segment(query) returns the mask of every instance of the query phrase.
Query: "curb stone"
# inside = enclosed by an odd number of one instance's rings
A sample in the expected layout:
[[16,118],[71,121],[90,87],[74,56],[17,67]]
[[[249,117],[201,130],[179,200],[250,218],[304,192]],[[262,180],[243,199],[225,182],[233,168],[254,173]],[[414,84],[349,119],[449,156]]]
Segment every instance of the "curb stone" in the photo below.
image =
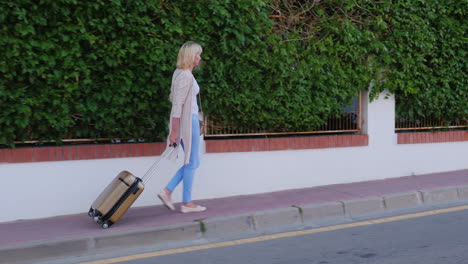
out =
[[464,200],[468,199],[468,185],[461,185],[463,186],[459,186],[457,187],[458,195],[458,196],[460,200]]
[[458,200],[458,192],[456,187],[447,187],[445,188],[439,188],[427,190],[424,190],[420,191],[422,196],[423,202],[426,203],[437,203],[451,201]]
[[87,253],[91,242],[89,238],[81,238],[66,240],[59,239],[40,243],[28,243],[28,245],[21,245],[21,247],[16,247],[12,245],[8,248],[0,249],[0,264],[23,263],[33,263],[39,261],[37,260],[45,261],[49,259],[54,259],[62,257],[67,257],[71,255],[81,255]]
[[132,247],[142,247],[148,245],[160,243],[165,243],[177,241],[192,240],[200,238],[202,236],[199,223],[195,222],[189,222],[154,228],[148,228],[136,231],[129,230],[118,234],[111,234],[104,236],[94,238],[94,249],[109,249],[121,247],[123,245],[132,245]]
[[420,192],[410,192],[408,193],[401,193],[386,195],[382,196],[385,205],[385,209],[388,210],[401,209],[414,207],[423,204]]
[[290,207],[286,208],[282,208],[257,212],[252,215],[254,222],[255,230],[261,233],[275,231],[282,227],[290,227],[294,229],[300,226],[302,227],[302,222],[300,213],[298,208],[294,207]]
[[344,218],[345,216],[344,206],[343,202],[328,202],[320,204],[314,204],[301,206],[303,222],[306,223],[317,221],[320,221],[328,219]]
[[206,229],[202,236],[209,238],[227,235],[231,234],[248,233],[255,234],[255,229],[253,220],[252,215],[248,214],[242,214],[238,215],[208,219],[201,220],[204,224]]
[[346,201],[343,201],[345,214],[347,216],[352,216],[365,214],[379,212],[379,211],[383,211],[385,209],[383,200],[381,197],[377,196],[371,196],[363,198],[359,199],[355,199]]

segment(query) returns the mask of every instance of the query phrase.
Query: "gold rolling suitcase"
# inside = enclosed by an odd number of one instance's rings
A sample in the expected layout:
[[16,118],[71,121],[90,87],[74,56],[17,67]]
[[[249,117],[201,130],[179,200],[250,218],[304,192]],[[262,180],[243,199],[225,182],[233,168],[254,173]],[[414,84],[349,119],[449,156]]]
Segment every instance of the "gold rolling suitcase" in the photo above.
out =
[[165,160],[176,147],[168,147],[159,160],[152,165],[142,178],[137,177],[128,171],[123,171],[119,173],[101,193],[91,206],[88,212],[88,215],[103,228],[106,229],[118,221],[131,206],[144,190],[145,184],[156,171],[161,160]]

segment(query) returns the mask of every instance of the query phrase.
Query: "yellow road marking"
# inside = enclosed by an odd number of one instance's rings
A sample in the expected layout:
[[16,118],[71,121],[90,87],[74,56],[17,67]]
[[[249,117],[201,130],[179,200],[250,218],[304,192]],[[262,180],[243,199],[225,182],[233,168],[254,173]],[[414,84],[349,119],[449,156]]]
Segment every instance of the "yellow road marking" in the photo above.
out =
[[456,207],[441,209],[423,212],[372,220],[358,222],[333,226],[297,231],[283,233],[256,237],[231,241],[209,244],[176,249],[172,249],[155,252],[152,252],[127,256],[81,263],[84,264],[108,264],[148,258],[189,252],[207,249],[209,249],[259,242],[263,241],[284,238],[324,232],[349,228],[363,226],[371,225],[396,221],[433,215],[466,210],[468,209],[468,205]]

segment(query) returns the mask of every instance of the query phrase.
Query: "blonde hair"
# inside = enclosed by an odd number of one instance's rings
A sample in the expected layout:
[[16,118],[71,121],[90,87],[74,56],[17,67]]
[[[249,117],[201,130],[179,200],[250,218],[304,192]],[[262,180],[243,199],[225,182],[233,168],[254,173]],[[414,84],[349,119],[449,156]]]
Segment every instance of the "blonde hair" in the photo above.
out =
[[184,43],[180,49],[178,55],[177,59],[177,63],[176,65],[178,69],[186,69],[190,67],[190,66],[194,61],[196,56],[201,54],[202,52],[202,48],[198,43],[191,41],[187,41],[189,42]]

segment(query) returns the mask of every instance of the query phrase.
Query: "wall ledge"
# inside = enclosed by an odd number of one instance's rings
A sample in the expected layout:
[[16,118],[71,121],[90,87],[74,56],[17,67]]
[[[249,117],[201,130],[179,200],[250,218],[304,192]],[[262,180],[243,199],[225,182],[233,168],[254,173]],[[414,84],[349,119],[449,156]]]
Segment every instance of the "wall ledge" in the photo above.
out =
[[158,142],[156,143],[139,143],[117,144],[89,145],[63,146],[37,147],[24,147],[12,149],[0,149],[0,163],[20,163],[33,162],[56,161],[86,160],[93,159],[122,158],[132,157],[153,156],[160,155],[166,147],[166,142]]
[[344,147],[368,146],[368,135],[333,135],[331,136],[312,136],[294,137],[276,138],[254,139],[238,139],[216,140],[205,140],[207,153],[245,152],[264,151],[292,150],[307,149],[333,148]]
[[398,144],[412,144],[433,143],[456,142],[464,141],[468,141],[468,131],[444,131],[440,132],[406,132],[398,133],[398,141],[397,139]]

